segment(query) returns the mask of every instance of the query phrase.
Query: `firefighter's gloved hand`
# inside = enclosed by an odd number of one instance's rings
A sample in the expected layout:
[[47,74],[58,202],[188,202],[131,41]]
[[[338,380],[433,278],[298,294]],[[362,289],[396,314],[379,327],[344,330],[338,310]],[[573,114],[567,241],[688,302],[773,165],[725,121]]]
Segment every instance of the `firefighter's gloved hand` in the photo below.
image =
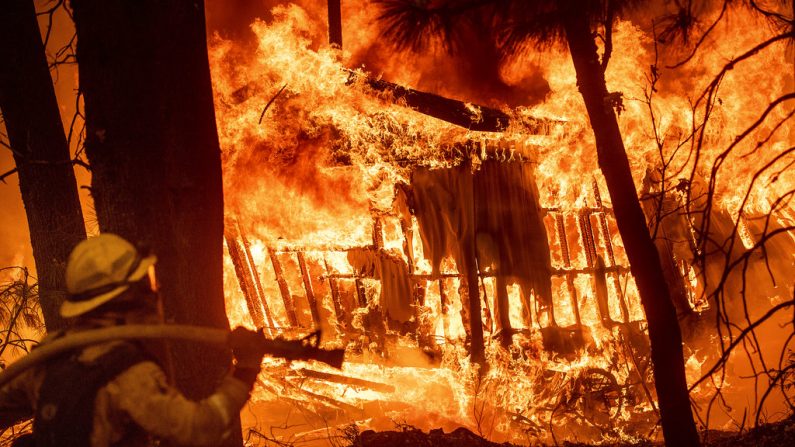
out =
[[232,350],[236,363],[236,369],[252,369],[259,371],[262,359],[266,352],[265,347],[263,330],[255,331],[250,330],[243,327],[237,327],[229,334],[228,343]]

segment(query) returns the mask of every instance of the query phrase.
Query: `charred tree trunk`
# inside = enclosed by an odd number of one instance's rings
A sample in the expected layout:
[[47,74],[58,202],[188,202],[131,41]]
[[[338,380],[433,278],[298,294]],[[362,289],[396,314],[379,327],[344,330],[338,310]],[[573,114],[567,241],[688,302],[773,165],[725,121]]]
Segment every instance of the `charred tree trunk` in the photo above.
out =
[[611,105],[607,100],[608,92],[589,21],[585,15],[573,13],[564,21],[567,40],[576,72],[579,89],[583,97],[595,137],[599,164],[607,183],[619,229],[647,317],[655,379],[659,400],[663,431],[667,446],[698,446],[699,440],[691,410],[685,374],[681,335],[674,306],[670,299],[657,251],[650,236],[644,214],[639,202],[617,120]]
[[[158,256],[157,270],[168,322],[228,329],[222,283],[223,231],[223,204],[220,151],[215,121],[206,39],[203,1],[176,1],[72,0],[78,40],[77,55],[79,65],[80,87],[84,95],[87,131],[86,152],[93,169],[92,192],[101,231],[117,233],[137,244],[149,246]],[[210,394],[230,364],[228,351],[189,344],[174,344],[175,383],[188,397],[199,398]],[[228,440],[228,445],[242,445],[238,428],[237,439]]]
[[329,41],[330,44],[342,48],[342,35],[341,12],[341,0],[328,0],[327,4],[328,6]]
[[70,152],[64,132],[32,0],[7,0],[0,5],[0,77],[0,105],[17,168],[21,193],[25,207],[38,279],[40,302],[46,327],[50,331],[62,328],[64,323],[59,314],[59,307],[66,294],[65,279],[65,265],[69,254],[74,246],[86,237],[85,229]]

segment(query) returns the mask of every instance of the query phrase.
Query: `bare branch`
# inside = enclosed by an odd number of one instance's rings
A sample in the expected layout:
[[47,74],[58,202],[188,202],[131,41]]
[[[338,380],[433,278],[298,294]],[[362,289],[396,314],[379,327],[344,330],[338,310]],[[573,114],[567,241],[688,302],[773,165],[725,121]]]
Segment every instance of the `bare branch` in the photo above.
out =
[[6,178],[16,173],[17,172],[17,168],[14,168],[0,175],[0,181],[4,183],[6,183]]
[[725,364],[733,349],[738,345],[757,327],[775,315],[778,311],[786,308],[795,305],[795,300],[790,300],[774,306],[770,309],[761,317],[739,334],[738,338],[733,341],[723,353],[717,362],[699,379],[688,388],[691,393],[696,387],[709,378]]
[[287,87],[287,83],[280,88],[280,89],[267,103],[264,108],[259,118],[258,123],[259,124],[261,124],[266,112],[272,104],[281,94],[285,89]]

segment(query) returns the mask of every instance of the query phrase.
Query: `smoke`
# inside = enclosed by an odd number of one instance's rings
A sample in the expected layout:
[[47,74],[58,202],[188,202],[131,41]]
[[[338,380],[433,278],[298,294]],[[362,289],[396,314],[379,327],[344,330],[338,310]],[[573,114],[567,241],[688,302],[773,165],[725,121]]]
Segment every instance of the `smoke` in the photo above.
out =
[[[437,47],[418,54],[407,51],[400,52],[381,35],[381,25],[377,19],[380,13],[378,7],[370,2],[342,1],[342,12],[344,63],[351,68],[363,68],[375,76],[413,88],[468,102],[494,107],[510,107],[529,106],[542,102],[549,92],[549,86],[543,77],[543,71],[535,60],[524,64],[522,73],[507,73],[510,63],[502,58],[493,41],[475,31],[463,34],[462,50],[449,54]],[[209,32],[252,48],[255,36],[250,26],[257,18],[267,23],[273,20],[272,9],[276,6],[291,3],[299,5],[319,27],[312,36],[315,49],[328,45],[328,38],[326,2],[305,0],[292,2],[265,0],[254,2],[243,0],[207,0],[206,7],[208,28]]]

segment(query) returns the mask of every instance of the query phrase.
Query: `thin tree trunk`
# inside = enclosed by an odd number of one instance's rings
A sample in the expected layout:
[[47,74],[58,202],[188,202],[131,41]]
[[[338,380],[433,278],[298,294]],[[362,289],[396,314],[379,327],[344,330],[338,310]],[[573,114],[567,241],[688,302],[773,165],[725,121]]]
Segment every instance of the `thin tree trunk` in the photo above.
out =
[[666,444],[672,446],[699,446],[699,439],[691,410],[685,374],[681,335],[675,310],[670,298],[657,251],[649,233],[643,211],[640,205],[616,117],[611,106],[606,101],[608,93],[603,72],[601,68],[591,28],[586,16],[571,17],[564,24],[568,43],[577,75],[578,86],[583,97],[595,136],[599,164],[605,178],[612,201],[618,226],[647,317],[655,380]]
[[341,49],[342,47],[342,35],[341,12],[341,4],[340,0],[327,0],[329,32],[329,42],[331,45],[335,45]]
[[66,295],[65,278],[65,265],[69,254],[75,245],[86,237],[85,228],[69,148],[67,143],[36,17],[33,0],[6,0],[0,4],[0,98],[0,106],[18,171],[21,194],[25,207],[38,280],[40,302],[46,327],[50,332],[64,327],[64,322],[59,313],[59,308]]
[[[158,257],[157,272],[168,322],[228,329],[222,281],[223,231],[223,204],[220,151],[215,122],[206,40],[203,1],[174,0],[170,1],[72,0],[78,40],[77,54],[81,89],[84,95],[87,131],[86,152],[93,169],[92,193],[101,230],[119,234],[140,246],[149,246]],[[176,385],[190,398],[199,398],[211,394],[229,363],[228,352],[190,344],[178,344],[173,349]],[[236,437],[226,444],[238,446],[242,443],[238,429]]]

